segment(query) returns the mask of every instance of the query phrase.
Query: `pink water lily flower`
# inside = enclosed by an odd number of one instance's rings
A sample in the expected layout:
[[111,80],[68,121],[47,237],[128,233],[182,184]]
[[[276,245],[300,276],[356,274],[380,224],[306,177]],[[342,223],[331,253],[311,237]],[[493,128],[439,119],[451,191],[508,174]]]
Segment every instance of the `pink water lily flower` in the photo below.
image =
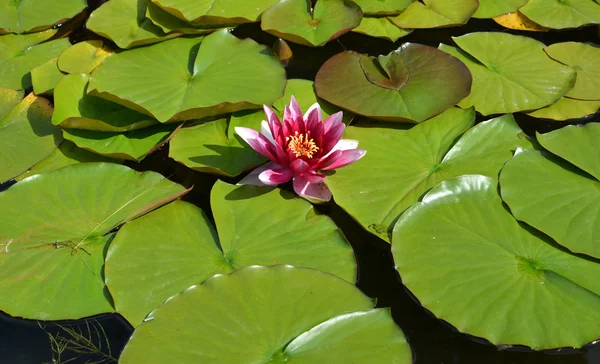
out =
[[285,107],[282,123],[273,110],[265,105],[264,110],[268,121],[262,121],[261,133],[249,128],[236,127],[235,131],[256,151],[271,161],[257,168],[238,184],[266,185],[273,186],[293,180],[293,187],[297,194],[313,202],[330,201],[331,193],[324,181],[326,176],[320,172],[343,167],[360,159],[366,154],[365,150],[357,149],[358,141],[354,140],[340,139],[346,126],[342,121],[342,112],[335,113],[323,121],[320,106],[316,103],[303,115],[296,99],[292,96],[289,105]]

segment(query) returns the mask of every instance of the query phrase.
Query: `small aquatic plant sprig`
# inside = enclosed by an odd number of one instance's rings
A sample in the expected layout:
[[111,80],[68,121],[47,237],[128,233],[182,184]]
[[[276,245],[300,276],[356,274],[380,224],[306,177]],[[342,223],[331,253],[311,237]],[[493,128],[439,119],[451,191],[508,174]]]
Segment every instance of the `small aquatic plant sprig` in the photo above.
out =
[[256,151],[271,161],[257,168],[242,180],[239,184],[267,185],[274,186],[293,180],[294,191],[300,196],[314,202],[322,202],[329,201],[332,195],[325,182],[325,176],[322,171],[332,170],[346,166],[362,158],[366,154],[365,150],[357,149],[359,141],[341,138],[346,126],[342,121],[342,112],[335,113],[323,121],[321,109],[318,103],[313,104],[303,116],[301,109],[293,95],[289,104],[285,107],[282,122],[277,116],[274,111],[265,105],[264,110],[268,120],[262,122],[261,132],[248,128],[236,127],[235,131]]

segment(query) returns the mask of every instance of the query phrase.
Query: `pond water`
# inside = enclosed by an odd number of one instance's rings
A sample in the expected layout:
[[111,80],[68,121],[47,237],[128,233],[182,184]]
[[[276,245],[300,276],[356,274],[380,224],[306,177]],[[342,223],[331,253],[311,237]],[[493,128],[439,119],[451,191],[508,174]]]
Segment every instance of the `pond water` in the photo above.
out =
[[[404,332],[412,346],[416,364],[459,363],[530,363],[593,364],[600,363],[600,345],[591,345],[579,351],[566,349],[547,352],[533,352],[526,348],[510,348],[500,349],[482,340],[459,333],[449,325],[437,319],[424,309],[404,288],[394,267],[389,245],[366,232],[342,209],[334,205],[324,205],[317,208],[332,217],[353,246],[358,261],[359,273],[357,285],[365,294],[378,299],[378,307],[391,307],[394,319]],[[109,354],[116,359],[133,331],[132,327],[118,315],[103,315],[86,320],[41,323],[0,314],[0,363],[52,363],[57,354],[51,351],[51,338],[70,337],[64,328],[75,330],[90,340],[104,355],[89,352],[81,347],[79,353],[66,350],[61,355],[61,362],[79,363],[94,362],[115,362],[105,355]],[[430,30],[418,30],[394,43],[353,33],[349,33],[321,48],[310,48],[289,43],[295,56],[287,67],[287,78],[313,79],[319,68],[328,58],[345,50],[352,50],[373,55],[388,53],[406,41],[436,46],[440,43],[452,44],[451,37],[477,31],[497,30],[517,34],[522,32],[507,30],[490,20],[480,20],[473,19],[464,27]],[[210,213],[209,194],[210,186],[216,181],[215,177],[190,170],[168,158],[167,146],[160,149],[140,163],[127,163],[134,169],[156,171],[187,187],[194,185],[194,190],[183,198],[193,203]],[[525,33],[529,36],[548,44],[567,41],[590,42],[599,43],[599,32],[597,26],[577,30],[546,33]],[[530,135],[555,129],[566,123],[531,118],[523,114],[516,114],[516,118],[521,128]],[[259,42],[271,46],[277,38],[260,31],[260,27],[254,23],[238,27],[233,33],[239,37],[250,37]],[[95,37],[82,26],[70,36],[74,42]],[[569,123],[600,122],[600,115],[596,114],[584,120],[576,120]],[[102,1],[91,1],[91,8],[97,7]],[[490,119],[479,115],[478,121]]]

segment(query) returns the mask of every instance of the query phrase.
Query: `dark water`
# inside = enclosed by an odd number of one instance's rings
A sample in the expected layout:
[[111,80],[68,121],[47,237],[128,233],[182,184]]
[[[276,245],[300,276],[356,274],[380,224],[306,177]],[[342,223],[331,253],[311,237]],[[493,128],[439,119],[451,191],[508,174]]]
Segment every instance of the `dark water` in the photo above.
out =
[[[389,245],[366,232],[340,208],[332,204],[318,207],[320,211],[331,216],[344,233],[354,248],[359,268],[358,286],[365,294],[378,299],[378,307],[390,307],[395,320],[405,333],[412,347],[416,364],[481,363],[526,364],[600,364],[600,344],[588,346],[580,350],[567,349],[544,352],[533,352],[526,348],[499,349],[484,340],[459,333],[449,325],[437,319],[424,309],[404,288],[394,267]],[[117,358],[134,329],[117,314],[101,315],[88,320],[53,322],[42,322],[13,318],[0,312],[0,364],[8,363],[23,364],[53,363],[57,353],[52,353],[50,337],[73,338],[64,328],[80,332],[103,352]],[[478,31],[494,30],[526,35],[548,44],[571,41],[600,43],[597,26],[569,31],[545,33],[529,33],[507,30],[490,20],[472,20],[463,27],[429,30],[418,30],[394,43],[353,33],[345,35],[325,47],[316,49],[288,43],[294,52],[294,58],[287,68],[288,78],[313,79],[320,66],[330,57],[345,50],[353,50],[374,55],[388,53],[406,41],[436,46],[440,43],[453,44],[451,37]],[[197,205],[210,214],[209,193],[216,177],[192,171],[168,158],[168,147],[163,147],[140,163],[127,163],[134,169],[156,171],[183,185],[196,187],[183,199]],[[519,113],[516,118],[523,131],[532,136],[537,132],[545,132],[564,126],[565,122],[535,119]],[[261,32],[257,24],[239,26],[233,33],[239,37],[250,37],[263,44],[271,46],[275,41],[275,37]],[[66,350],[61,355],[61,361],[75,364],[91,362],[115,363],[105,355],[78,353]],[[84,25],[79,25],[70,36],[73,42],[97,37],[85,29]],[[600,113],[582,120],[572,120],[569,124],[600,122]],[[89,0],[90,10],[100,5],[104,0]],[[490,119],[478,114],[478,121]],[[105,332],[95,331],[94,327],[101,327]],[[9,183],[0,187],[0,191],[9,187]]]

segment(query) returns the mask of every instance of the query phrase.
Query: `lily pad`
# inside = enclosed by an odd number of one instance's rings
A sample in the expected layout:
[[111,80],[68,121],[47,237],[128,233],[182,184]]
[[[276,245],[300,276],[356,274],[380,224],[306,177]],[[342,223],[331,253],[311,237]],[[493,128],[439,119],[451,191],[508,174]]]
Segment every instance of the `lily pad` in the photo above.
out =
[[58,67],[62,72],[69,73],[83,73],[87,74],[92,72],[103,60],[112,54],[112,53],[103,48],[104,41],[100,40],[90,40],[78,43],[65,50],[58,58]]
[[[169,156],[188,167],[198,171],[230,176],[235,176],[265,162],[266,158],[257,153],[233,131],[239,126],[261,130],[261,123],[265,118],[264,110],[259,111],[245,111],[233,113],[229,119],[221,119],[183,128],[177,132],[170,142]],[[287,82],[284,96],[272,104],[281,120],[284,107],[290,102],[290,98],[293,94],[299,101],[302,110],[306,110],[317,101],[322,109],[323,119],[340,110],[315,95],[313,81],[298,79],[292,79]],[[354,116],[350,113],[344,113],[343,120],[348,125]]]
[[57,64],[58,58],[54,58],[39,66],[31,70],[31,81],[33,85],[33,89],[36,95],[46,94],[51,95],[58,82],[63,78],[64,74],[58,69]]
[[179,18],[197,24],[237,24],[258,21],[262,13],[267,9],[278,2],[278,0],[245,0],[242,2],[235,0],[151,0],[161,8]]
[[265,11],[262,16],[261,25],[262,30],[281,38],[307,46],[322,46],[356,27],[361,23],[362,11],[356,3],[346,0],[320,0],[312,7],[311,0],[282,0]]
[[[139,325],[147,314],[166,300],[191,285],[200,283],[215,274],[228,273],[246,266],[261,265],[292,264],[296,266],[313,268],[336,275],[352,283],[356,278],[356,264],[352,248],[334,223],[327,217],[316,214],[311,204],[286,192],[263,187],[249,186],[238,187],[218,181],[211,191],[211,204],[219,236],[202,210],[187,202],[175,202],[124,226],[109,249],[106,266],[106,280],[111,294],[115,297],[116,309],[134,326]],[[165,224],[177,228],[165,230]]]
[[121,224],[174,199],[186,192],[184,188],[153,172],[138,173],[126,167],[110,163],[82,163],[24,179],[0,194],[0,267],[3,273],[0,278],[0,309],[11,315],[33,319],[50,320],[73,319],[113,311],[112,300],[105,287],[103,277],[104,255],[108,244],[114,236],[110,231]]
[[576,28],[584,25],[595,24],[600,24],[600,5],[591,0],[530,0],[518,10],[534,22],[546,27],[555,29]]
[[151,1],[147,3],[146,18],[152,21],[156,25],[160,27],[167,34],[173,33],[190,34],[207,34],[224,27],[221,25],[196,25],[179,18],[172,14],[164,10],[154,3]]
[[159,27],[145,17],[146,8],[150,0],[112,0],[103,4],[91,14],[86,24],[88,29],[101,36],[112,40],[121,48],[130,48],[154,43],[179,36],[176,34],[168,35]]
[[52,115],[52,106],[47,100],[36,96],[31,93],[0,119],[0,143],[2,147],[2,153],[0,153],[0,182],[6,181],[24,172],[37,163],[50,155],[60,143],[60,130],[52,125],[50,120]]
[[478,0],[425,0],[414,2],[398,16],[390,18],[393,23],[402,28],[414,29],[419,28],[429,29],[427,28],[445,27],[465,24],[476,11],[479,5]]
[[[568,253],[555,247],[538,233],[519,224],[504,207],[498,193],[498,182],[488,177],[471,174],[443,182],[430,191],[423,200],[405,213],[395,226],[392,251],[397,269],[404,283],[419,300],[424,307],[462,332],[484,338],[496,345],[523,345],[539,350],[567,347],[580,347],[600,337],[600,264]],[[524,153],[540,153],[535,150]]]
[[[590,175],[559,158],[534,151],[521,151],[506,164],[501,174],[502,197],[516,218],[542,231],[573,252],[582,253],[600,258],[600,187],[600,162],[596,148],[600,132],[598,126],[579,129],[575,126],[569,126],[566,132],[554,131],[552,135],[540,138],[541,145],[550,144],[568,159],[572,159],[585,169]],[[583,154],[592,151],[589,155]]]
[[572,69],[550,59],[544,52],[544,44],[528,37],[512,35],[499,32],[480,32],[452,38],[461,49],[441,44],[439,49],[455,56],[465,63],[473,75],[473,84],[471,94],[459,103],[460,107],[466,108],[474,106],[477,111],[484,115],[533,110],[553,104],[573,88],[576,78],[576,72]]
[[104,157],[77,147],[74,143],[64,140],[52,154],[35,165],[24,173],[14,178],[17,182],[31,176],[44,173],[48,173],[61,168],[76,164],[90,162],[114,162],[115,160],[110,158]]
[[160,125],[124,132],[111,132],[75,129],[63,129],[63,134],[64,138],[73,142],[79,147],[112,158],[140,161],[159,147],[167,142],[169,138],[176,129],[178,125],[170,124],[168,125]]
[[406,130],[398,128],[370,124],[353,126],[346,129],[345,138],[360,140],[360,148],[368,151],[361,163],[350,165],[327,177],[326,182],[333,194],[334,200],[366,229],[389,243],[393,226],[401,214],[412,205],[419,201],[423,194],[441,181],[465,174],[481,174],[495,178],[506,161],[511,158],[513,151],[519,147],[531,147],[530,143],[519,136],[522,132],[510,114],[472,126],[475,119],[475,111],[452,108],[440,115]]
[[387,17],[363,17],[360,25],[352,30],[354,32],[385,39],[395,42],[398,39],[411,33],[413,29],[402,29],[393,24]]
[[56,87],[54,98],[55,102],[55,111],[52,117],[53,125],[59,125],[64,128],[72,128],[108,132],[125,132],[144,128],[160,123],[153,118],[102,98],[93,96],[87,94],[89,75],[76,73],[65,76]]
[[[221,30],[201,39],[188,38],[174,39],[157,44],[116,54],[108,58],[92,73],[89,88],[91,94],[103,97],[139,111],[152,115],[161,122],[194,119],[251,108],[257,108],[265,104],[270,104],[283,94],[286,79],[285,70],[277,58],[264,46],[258,44],[250,39],[239,40],[226,30]],[[160,60],[160,62],[147,62],[148,59]]]
[[429,46],[410,43],[405,43],[397,50],[386,56],[370,57],[351,51],[343,52],[329,59],[320,69],[316,76],[316,91],[319,96],[335,105],[361,115],[382,120],[412,122],[420,122],[453,106],[469,94],[471,85],[471,76],[466,66],[457,59]]
[[475,18],[491,18],[499,16],[504,14],[517,12],[517,10],[528,2],[528,0],[505,0],[501,1],[493,0],[479,0],[479,6],[477,10],[472,17]]
[[124,350],[120,359],[124,364],[177,359],[183,362],[224,363],[307,363],[352,362],[368,353],[368,362],[406,364],[412,361],[410,350],[400,329],[394,326],[387,310],[368,311],[373,305],[372,301],[351,284],[334,276],[316,270],[286,266],[266,267],[255,266],[242,269],[230,275],[218,275],[201,284],[190,287],[152,312],[141,326],[137,328]]
[[533,117],[540,118],[551,119],[561,121],[572,119],[579,119],[594,114],[600,110],[600,100],[594,101],[590,101],[573,99],[566,97],[564,97],[555,103],[547,107],[546,107],[527,114]]
[[409,5],[416,0],[379,0],[375,1],[371,0],[354,0],[355,3],[359,5],[364,14],[373,15],[393,15],[397,14],[406,9]]
[[0,3],[0,31],[18,33],[31,32],[38,31],[49,28],[66,20],[73,17],[82,11],[87,5],[86,0],[31,0],[27,1],[17,0],[5,0]]
[[566,94],[567,97],[584,100],[600,100],[600,64],[598,61],[600,58],[600,47],[588,44],[572,42],[554,44],[545,48],[544,51],[553,59],[573,68],[577,73],[577,77],[575,85],[572,90]]
[[16,90],[5,88],[0,87],[0,119],[9,112],[23,99],[24,95],[24,90]]
[[[16,89],[26,89],[32,87],[30,70],[56,57],[70,46],[69,40],[65,38],[51,41],[46,41],[50,38],[56,33],[56,30],[48,30],[43,32],[23,35],[8,34],[0,36],[0,54],[4,55],[0,60],[0,87]],[[38,44],[45,41],[48,42]]]
[[509,29],[529,31],[538,32],[546,32],[550,30],[550,28],[544,27],[532,21],[525,16],[519,12],[510,13],[494,17],[493,20],[504,27]]

